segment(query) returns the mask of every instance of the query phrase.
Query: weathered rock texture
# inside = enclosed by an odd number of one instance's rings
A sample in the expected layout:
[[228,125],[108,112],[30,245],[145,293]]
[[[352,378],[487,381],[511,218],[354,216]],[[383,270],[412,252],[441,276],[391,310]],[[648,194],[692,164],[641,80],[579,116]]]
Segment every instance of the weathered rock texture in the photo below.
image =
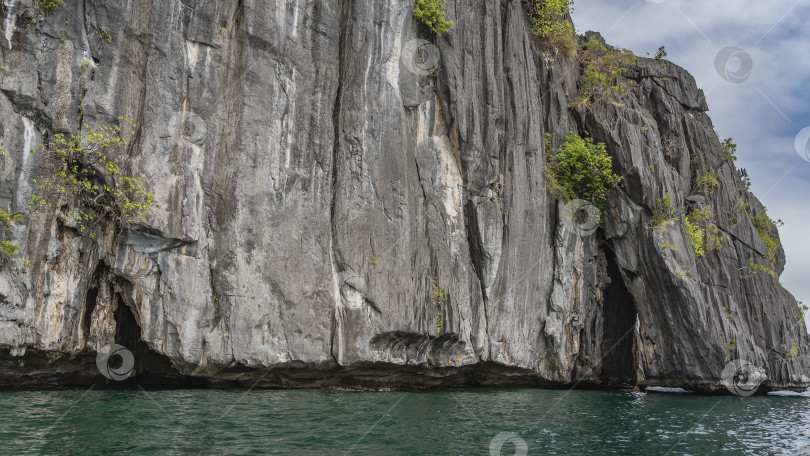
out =
[[[719,390],[729,342],[737,341],[729,355],[763,367],[768,377],[764,389],[808,387],[808,335],[797,319],[794,298],[766,273],[740,277],[750,257],[763,264],[766,248],[747,216],[732,219],[738,198],[761,209],[721,150],[703,94],[686,71],[667,61],[642,60],[626,76],[635,82],[619,104],[568,107],[576,98],[580,70],[576,61],[543,55],[543,44],[527,33],[525,5],[514,0],[448,0],[447,11],[456,26],[441,39],[413,21],[413,0],[180,0],[73,0],[37,24],[30,0],[5,0],[0,81],[0,143],[10,154],[0,160],[0,203],[11,212],[26,212],[38,156],[29,150],[59,131],[77,132],[79,107],[87,125],[115,123],[119,115],[130,115],[138,124],[135,140],[117,155],[127,172],[139,175],[156,200],[157,212],[141,225],[104,227],[94,238],[78,232],[62,214],[29,215],[6,236],[21,246],[30,268],[19,261],[0,273],[0,387],[79,385],[103,380],[93,361],[98,348],[117,341],[135,352],[138,375],[124,383],[192,385],[410,387],[474,384],[564,385],[573,383],[663,385]],[[613,193],[603,227],[588,234],[560,216],[562,206],[546,190],[544,132],[553,133],[556,147],[570,129],[604,141],[625,184]],[[732,242],[696,262],[682,220],[676,218],[660,231],[645,228],[658,199],[668,193],[679,208],[708,204]],[[691,194],[695,176],[707,169],[718,171],[722,186],[706,200]],[[440,56],[438,71],[421,71],[424,57]],[[431,300],[435,285],[446,289],[447,301]],[[435,43],[415,53],[419,38]],[[780,249],[775,270],[780,273],[785,259]]]

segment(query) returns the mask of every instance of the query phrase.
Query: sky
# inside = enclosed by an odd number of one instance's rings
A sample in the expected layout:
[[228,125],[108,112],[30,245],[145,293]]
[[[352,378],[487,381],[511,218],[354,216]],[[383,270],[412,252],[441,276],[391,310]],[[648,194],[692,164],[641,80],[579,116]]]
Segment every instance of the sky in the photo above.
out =
[[765,205],[771,218],[786,223],[780,229],[780,236],[787,255],[787,266],[781,278],[783,285],[805,304],[810,305],[810,245],[807,234],[810,230],[810,99],[810,45],[810,0],[732,0],[716,1],[694,0],[575,0],[573,17],[577,32],[600,31],[610,45],[632,50],[639,56],[654,55],[659,46],[665,46],[668,59],[688,70],[704,91],[715,128],[721,138],[731,137],[738,146],[737,166],[747,170],[752,182],[751,190]]

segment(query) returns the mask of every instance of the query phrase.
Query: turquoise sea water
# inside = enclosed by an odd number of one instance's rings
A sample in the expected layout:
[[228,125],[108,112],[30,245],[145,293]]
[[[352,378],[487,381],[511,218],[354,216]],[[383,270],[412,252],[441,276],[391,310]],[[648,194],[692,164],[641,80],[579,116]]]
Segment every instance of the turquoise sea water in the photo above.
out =
[[322,390],[268,391],[220,390],[0,392],[0,451],[4,454],[202,454],[389,455],[498,455],[597,454],[614,455],[751,454],[810,455],[810,395],[727,397],[622,392],[477,389],[423,393],[326,391]]

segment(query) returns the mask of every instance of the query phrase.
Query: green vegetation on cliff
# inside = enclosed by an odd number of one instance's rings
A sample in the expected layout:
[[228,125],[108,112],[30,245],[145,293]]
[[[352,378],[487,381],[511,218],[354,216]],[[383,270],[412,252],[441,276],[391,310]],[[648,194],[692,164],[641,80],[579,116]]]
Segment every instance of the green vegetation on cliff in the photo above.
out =
[[417,20],[430,28],[435,33],[440,36],[450,30],[453,25],[453,21],[445,19],[445,0],[416,0],[414,8],[414,15]]
[[[11,260],[15,259],[20,248],[19,246],[8,240],[0,241],[0,269]],[[7,211],[0,209],[0,224],[6,232],[10,231],[16,223],[22,222],[25,217],[21,214],[10,215]]]
[[672,219],[676,213],[676,209],[671,195],[668,194],[657,200],[658,207],[652,211],[651,217],[646,229],[662,229],[668,221]]
[[766,258],[768,262],[772,264],[776,262],[776,253],[780,244],[778,240],[771,235],[771,232],[776,230],[777,221],[772,220],[767,214],[767,210],[763,210],[763,212],[757,215],[749,214],[749,216],[759,236],[766,246]]
[[34,6],[35,10],[38,15],[42,13],[47,14],[55,14],[60,6],[65,6],[66,4],[64,0],[34,0]]
[[583,75],[579,93],[580,103],[589,103],[601,96],[611,102],[625,94],[626,84],[619,81],[619,77],[625,73],[628,68],[636,66],[636,56],[629,50],[610,50],[595,36],[591,36],[585,47],[580,59],[583,67]]
[[[131,222],[143,220],[152,210],[152,195],[146,191],[140,183],[140,178],[124,175],[111,155],[116,149],[122,149],[129,143],[119,125],[109,126],[101,125],[84,134],[55,134],[51,141],[39,147],[45,155],[39,162],[39,173],[34,182],[37,186],[30,205],[31,211],[58,210],[69,206],[68,214],[73,218],[77,228],[81,231],[107,220],[119,222]],[[129,131],[134,136],[135,123],[127,116],[118,118]]]
[[551,47],[569,57],[574,56],[576,49],[576,36],[573,25],[567,18],[574,0],[530,0],[529,7],[530,32],[546,40]]
[[441,333],[443,325],[442,316],[442,308],[449,298],[446,296],[447,291],[445,287],[440,286],[437,278],[431,278],[432,293],[430,298],[431,304],[436,308],[436,333],[437,335]]
[[713,212],[708,208],[705,207],[701,209],[692,211],[684,220],[695,258],[700,260],[708,251],[719,249],[729,240],[727,236],[720,234],[720,230],[712,220]]
[[[588,201],[603,212],[607,202],[607,193],[621,182],[622,178],[612,171],[612,158],[608,155],[604,143],[596,142],[591,138],[583,138],[573,132],[569,132],[557,154],[549,153],[547,157],[547,178],[553,195],[565,201],[576,198]],[[546,141],[550,144],[548,136]]]

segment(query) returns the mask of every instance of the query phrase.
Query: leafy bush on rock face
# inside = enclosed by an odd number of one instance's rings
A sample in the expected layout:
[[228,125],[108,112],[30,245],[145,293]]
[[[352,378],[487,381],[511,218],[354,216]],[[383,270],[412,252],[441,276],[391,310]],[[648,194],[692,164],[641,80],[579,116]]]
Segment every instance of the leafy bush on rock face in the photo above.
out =
[[747,215],[750,219],[757,233],[765,244],[767,249],[765,255],[769,263],[773,264],[776,260],[776,253],[780,242],[770,234],[784,223],[780,220],[773,220],[767,214],[767,209],[764,209],[760,214],[755,215],[751,212],[750,205],[740,198],[735,205],[734,209],[730,218],[730,223],[733,225],[740,221],[739,217]]
[[761,272],[765,273],[772,277],[774,280],[778,280],[778,276],[775,271],[768,267],[760,264],[756,262],[753,258],[748,258],[748,264],[738,270],[740,277],[745,278],[749,278],[755,276]]
[[[14,260],[17,256],[17,251],[21,248],[7,239],[3,241],[0,241],[0,269],[6,265],[9,260]],[[12,215],[4,210],[0,209],[0,224],[6,231],[10,231],[15,224],[23,221],[25,217],[21,214]]]
[[[40,147],[44,155],[39,162],[38,176],[34,182],[37,186],[29,207],[32,211],[57,210],[68,207],[79,231],[97,225],[106,220],[113,220],[117,222],[133,222],[143,220],[152,210],[152,195],[146,191],[140,183],[140,178],[124,175],[110,155],[114,150],[124,147],[129,143],[119,126],[107,126],[101,125],[84,134],[56,134],[51,141]],[[134,133],[135,125],[129,117],[120,117],[120,121]]]
[[0,209],[0,224],[4,225],[7,230],[14,226],[15,223],[19,223],[24,220],[24,216],[21,214],[17,214],[13,215],[13,216],[4,210]]
[[799,348],[797,343],[794,339],[792,342],[791,340],[791,348],[788,352],[786,357],[791,358],[798,356],[799,352]]
[[775,229],[777,222],[773,221],[767,214],[767,211],[764,211],[758,215],[748,214],[758,234],[765,244],[767,249],[766,253],[766,257],[769,263],[774,264],[776,261],[776,253],[780,243],[770,234],[772,229]]
[[53,14],[57,11],[60,6],[65,6],[66,4],[64,0],[34,0],[34,5],[37,12],[42,12],[46,14]]
[[26,28],[29,28],[42,20],[45,16],[55,14],[59,8],[66,5],[65,0],[33,0],[33,17],[29,17],[26,24]]
[[446,287],[440,286],[437,278],[431,278],[432,292],[430,300],[432,305],[436,308],[436,331],[437,335],[441,333],[443,325],[442,316],[442,307],[448,300]]
[[3,261],[16,257],[16,253],[20,248],[19,246],[12,243],[11,241],[7,240],[0,242],[0,252],[3,256]]
[[694,255],[696,259],[700,259],[709,251],[721,248],[725,243],[729,240],[727,236],[720,234],[719,228],[711,222],[713,213],[709,208],[704,208],[690,213],[684,220],[693,249]]
[[737,145],[733,143],[732,138],[727,138],[721,142],[722,155],[725,160],[734,163],[737,159],[736,153],[737,149]]
[[696,194],[700,193],[711,194],[718,188],[720,184],[717,172],[711,171],[706,171],[695,179],[695,185],[692,192]]
[[690,219],[690,217],[686,217],[684,220],[695,258],[698,259],[702,258],[705,254],[705,244],[704,242],[705,230],[701,229],[698,223]]
[[416,0],[414,11],[414,15],[417,20],[430,28],[435,33],[440,36],[450,30],[453,25],[453,21],[445,20],[445,4],[444,0]]
[[[21,248],[7,239],[0,242],[0,269],[4,268],[8,261],[16,258],[16,252]],[[25,217],[21,214],[17,214],[13,215],[2,209],[0,209],[0,227],[4,228],[4,231],[10,231],[16,223],[22,222]],[[9,154],[4,148],[0,146],[0,154],[7,155]]]
[[598,97],[605,97],[610,103],[615,98],[623,96],[627,87],[624,82],[620,82],[618,78],[626,72],[628,68],[636,66],[636,57],[630,50],[620,50],[614,51],[610,50],[595,36],[591,36],[581,57],[583,68],[583,74],[579,94],[580,102],[589,103]]
[[614,173],[612,169],[612,160],[605,148],[605,143],[595,142],[590,138],[583,138],[573,132],[569,132],[556,156],[550,153],[547,157],[547,177],[551,191],[559,199],[568,200],[577,198],[589,201],[602,212],[607,204],[607,195],[610,190],[621,182],[622,178]]
[[658,199],[658,208],[653,210],[649,223],[647,226],[648,229],[660,229],[664,227],[668,221],[674,217],[676,210],[672,197],[668,194],[663,197]]
[[572,23],[566,17],[570,12],[574,0],[530,0],[529,8],[530,32],[535,35],[547,40],[551,46],[565,55],[571,57],[576,53],[576,37]]

